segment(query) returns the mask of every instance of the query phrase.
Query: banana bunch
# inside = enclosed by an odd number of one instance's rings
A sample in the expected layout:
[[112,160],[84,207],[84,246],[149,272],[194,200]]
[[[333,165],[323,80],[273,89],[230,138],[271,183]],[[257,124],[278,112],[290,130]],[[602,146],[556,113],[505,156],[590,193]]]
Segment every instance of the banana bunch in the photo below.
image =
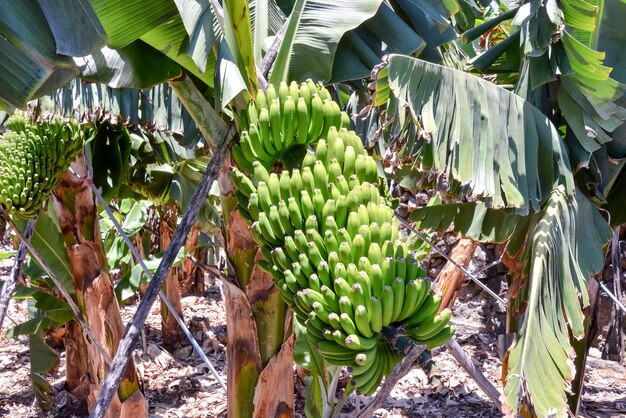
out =
[[33,219],[41,207],[48,198],[51,190],[55,188],[61,175],[82,150],[85,136],[76,121],[64,122],[58,118],[49,122],[35,123],[28,120],[21,114],[16,114],[10,118],[7,124],[8,131],[4,134],[0,142],[0,202],[8,212],[25,219]]
[[237,168],[231,170],[241,214],[251,222],[252,235],[262,249],[264,258],[258,265],[273,276],[283,298],[293,310],[298,320],[305,325],[309,336],[329,363],[351,367],[354,385],[363,393],[369,394],[376,390],[382,378],[388,375],[403,356],[386,335],[388,330],[432,348],[442,344],[453,335],[454,329],[448,326],[451,312],[447,309],[437,314],[441,299],[433,294],[426,274],[411,256],[408,246],[401,238],[393,210],[381,192],[375,160],[365,151],[359,136],[343,127],[332,125],[326,130],[324,138],[312,141],[297,168],[276,173],[269,170],[264,162],[253,159],[249,177]]
[[251,101],[246,112],[240,114],[240,143],[232,148],[232,155],[239,167],[251,172],[253,162],[258,161],[268,169],[278,160],[290,160],[293,150],[305,150],[306,145],[316,142],[321,138],[325,138],[331,125],[338,128],[351,126],[349,118],[331,98],[330,94],[321,83],[316,84],[310,79],[299,85],[295,82],[288,84],[282,81],[277,90],[271,83],[265,91],[259,91],[255,101]]

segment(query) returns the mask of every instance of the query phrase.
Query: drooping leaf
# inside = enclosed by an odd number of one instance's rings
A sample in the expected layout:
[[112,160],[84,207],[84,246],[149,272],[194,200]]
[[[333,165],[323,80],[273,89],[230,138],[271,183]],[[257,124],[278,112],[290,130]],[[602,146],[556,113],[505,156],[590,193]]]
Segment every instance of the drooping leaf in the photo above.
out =
[[176,6],[173,1],[167,0],[90,0],[92,6],[107,34],[109,38],[108,46],[114,49],[123,48],[135,41],[147,32],[153,29],[159,25],[173,18],[177,13]]
[[446,231],[452,225],[454,230],[465,237],[484,242],[505,242],[522,221],[523,217],[515,213],[515,209],[492,209],[487,207],[481,202],[475,203],[450,203],[434,205],[416,209],[411,215],[411,220],[421,222],[420,228]]
[[73,59],[81,72],[81,78],[88,81],[103,83],[115,88],[130,87],[145,89],[167,80],[180,76],[181,72],[180,66],[158,51],[139,40],[118,49],[104,48],[87,56]]
[[523,402],[530,400],[537,416],[567,416],[566,392],[574,375],[570,337],[578,339],[584,335],[583,316],[581,308],[588,305],[587,282],[593,274],[603,267],[603,246],[612,235],[611,229],[594,206],[579,192],[570,197],[560,185],[553,191],[530,232],[523,257],[524,266],[522,274],[526,281],[525,290],[520,296],[526,303],[522,324],[516,337],[516,342],[509,351],[505,391],[505,401],[515,415]]
[[331,2],[316,0],[297,0],[293,6],[289,18],[288,26],[271,73],[271,82],[276,85],[282,81],[302,81],[308,78],[326,81],[331,80],[333,60],[337,47],[341,38],[348,30],[353,29],[374,15],[381,4],[381,0],[342,0]]
[[537,210],[548,197],[555,183],[563,183],[566,193],[573,193],[573,180],[565,148],[557,131],[548,118],[522,98],[480,78],[458,71],[404,56],[391,55],[385,68],[377,74],[375,104],[386,104],[393,122],[388,130],[396,137],[413,124],[404,124],[405,105],[420,129],[407,139],[406,153],[420,161],[419,170],[426,173],[444,174],[451,186],[458,186],[460,194],[481,198],[489,208],[508,207]]
[[54,37],[57,53],[73,57],[84,56],[105,46],[107,35],[88,0],[41,0],[39,3]]
[[246,88],[254,96],[258,88],[258,83],[252,36],[252,30],[250,18],[249,2],[246,0],[223,0],[224,20],[224,37],[228,45],[231,54],[234,58],[238,68],[246,82]]
[[57,54],[55,40],[46,20],[45,16],[38,3],[34,1],[20,1],[3,3],[3,12],[0,16],[0,109],[12,110],[16,107],[24,108],[28,100],[45,94],[61,86],[79,74],[71,59]]
[[[177,13],[173,18],[157,26],[148,32],[144,33],[140,39],[155,48],[180,65],[197,77],[208,86],[213,87],[216,65],[216,55],[211,53],[207,55],[207,62],[205,72],[201,71],[194,59],[187,53],[192,46],[189,43],[189,37],[180,14]],[[197,57],[200,51],[194,48],[192,53]],[[200,48],[199,43],[196,47]]]
[[[626,3],[621,0],[597,1],[562,0],[545,2],[534,0],[525,3],[517,9],[510,34],[504,36],[475,58],[471,63],[479,70],[485,72],[519,72],[519,81],[516,87],[516,92],[529,100],[542,96],[537,94],[539,88],[559,79],[557,98],[561,113],[579,144],[567,142],[575,167],[586,165],[592,153],[612,139],[606,132],[613,132],[626,118],[626,110],[616,104],[623,88],[615,79],[610,77],[612,68],[603,63],[604,57],[603,48],[599,46],[600,30],[606,35],[605,24],[598,26],[598,22],[606,20],[604,4],[610,5],[612,16],[626,16]],[[607,64],[616,63],[623,49],[614,42],[620,35],[607,35],[607,45],[612,49],[613,57]],[[520,63],[510,52],[517,47],[521,59]],[[470,34],[477,37],[479,26]],[[486,24],[479,29],[491,30]],[[549,103],[545,111],[552,112]]]
[[219,51],[217,59],[214,84],[216,92],[215,101],[216,99],[216,109],[223,109],[242,92],[248,89],[247,83],[236,62],[236,58],[232,56],[231,51],[226,42],[223,39],[219,47]]
[[191,57],[197,66],[201,73],[205,73],[211,55],[213,55],[212,49],[217,39],[218,33],[216,19],[211,4],[210,0],[175,0],[178,11],[189,37],[189,42],[184,52]]
[[[41,256],[43,260],[50,268],[60,282],[70,294],[74,294],[75,290],[73,284],[72,273],[65,249],[65,245],[56,214],[52,211],[48,213],[44,211],[40,212],[35,230],[31,238],[31,243]],[[37,266],[37,271],[44,275],[43,270],[32,257],[30,262]]]
[[626,53],[623,48],[626,42],[626,31],[623,30],[623,25],[626,18],[626,2],[623,0],[602,0],[602,12],[595,39],[597,50],[605,52],[606,56],[604,64],[612,69],[611,77],[621,83],[626,84]]

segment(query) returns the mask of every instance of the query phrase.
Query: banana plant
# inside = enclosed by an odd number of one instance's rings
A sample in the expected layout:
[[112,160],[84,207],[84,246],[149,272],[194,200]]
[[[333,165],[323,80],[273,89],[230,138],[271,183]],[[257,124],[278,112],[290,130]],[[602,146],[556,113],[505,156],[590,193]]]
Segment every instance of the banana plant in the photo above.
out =
[[[102,82],[114,87],[145,87],[189,73],[199,94],[185,99],[193,120],[208,112],[209,123],[200,125],[208,143],[224,130],[224,120],[246,108],[264,82],[257,69],[273,36],[282,40],[268,78],[273,82],[312,79],[328,82],[355,80],[366,77],[386,52],[419,56],[426,60],[462,68],[464,54],[473,50],[454,41],[461,31],[468,39],[517,16],[507,29],[513,34],[473,60],[474,69],[490,72],[491,64],[509,63],[509,80],[520,80],[515,91],[527,102],[459,73],[394,56],[388,63],[390,78],[378,73],[376,101],[395,122],[388,126],[402,132],[408,128],[407,154],[429,173],[444,173],[450,193],[471,193],[482,200],[475,204],[434,207],[420,213],[434,223],[437,217],[451,219],[474,234],[505,239],[515,235],[520,257],[525,234],[510,235],[509,226],[521,216],[530,229],[530,218],[539,213],[566,212],[560,202],[578,198],[573,175],[587,159],[593,169],[605,144],[614,144],[600,128],[612,130],[620,123],[621,109],[613,105],[619,85],[609,79],[593,43],[584,40],[584,33],[593,33],[591,20],[605,22],[592,4],[570,1],[525,1],[521,7],[481,26],[480,16],[489,1],[394,1],[326,2],[301,0],[280,3],[259,1],[248,3],[226,0],[222,11],[216,4],[162,0],[119,2],[81,0],[82,7],[60,17],[51,3],[25,2],[12,5],[0,19],[2,35],[0,54],[10,66],[6,74],[23,74],[18,83],[0,83],[0,105],[4,108],[23,107],[28,100],[51,91],[73,78]],[[238,203],[225,167],[220,183],[226,246],[234,268],[233,281],[226,286],[228,301],[246,306],[246,313],[229,311],[229,328],[258,330],[253,336],[238,336],[229,345],[229,411],[230,416],[264,415],[272,402],[270,376],[290,373],[290,331],[284,328],[285,309],[271,280],[255,267],[259,250],[235,208]],[[491,110],[489,99],[498,100],[511,117],[492,120],[477,112],[466,119],[444,100],[428,100],[432,97],[450,97],[453,91],[458,101]],[[558,101],[565,121],[555,122],[539,114],[546,110],[547,84],[562,74]],[[612,169],[599,189],[618,199],[622,171]],[[457,137],[468,132],[479,132],[479,150]],[[621,1],[606,1],[599,10],[619,16]],[[82,22],[80,29],[90,34],[76,39],[72,19]],[[424,132],[435,136],[437,147],[417,134]],[[608,200],[607,206],[620,214],[618,200]],[[271,289],[258,305],[251,305],[265,289]],[[409,90],[416,71],[425,76]],[[289,408],[293,399],[288,391],[281,394]],[[562,142],[561,130],[567,127],[572,135]],[[605,237],[599,222],[596,246]],[[505,131],[512,139],[505,143],[497,141]],[[408,103],[411,108],[408,115],[398,103]],[[394,72],[399,67],[408,71],[403,77]],[[592,271],[595,266],[592,262],[582,272]],[[464,91],[471,91],[472,98],[463,98]],[[496,164],[501,157],[512,164]],[[215,102],[220,117],[208,103]],[[511,391],[508,400],[517,408]],[[264,402],[253,405],[255,395]],[[264,315],[268,306],[277,308]],[[527,387],[522,379],[522,396]],[[338,22],[337,16],[351,16]]]
[[[490,30],[505,34],[483,51],[479,45],[472,62],[475,69],[516,84],[515,95],[476,77],[420,61],[394,56],[378,71],[376,103],[382,106],[390,123],[383,133],[396,153],[412,157],[415,182],[443,179],[447,198],[469,197],[474,203],[450,203],[417,210],[413,218],[424,226],[444,230],[450,226],[467,237],[495,242],[507,242],[506,252],[514,279],[510,311],[517,319],[517,337],[504,365],[506,406],[512,414],[522,411],[539,416],[576,413],[580,390],[568,395],[584,375],[584,361],[577,361],[577,370],[570,368],[575,356],[584,358],[584,349],[574,352],[575,341],[585,338],[589,326],[581,310],[588,305],[587,281],[602,267],[603,249],[612,231],[588,197],[604,202],[596,178],[614,188],[614,181],[606,180],[607,154],[620,158],[621,141],[618,128],[624,121],[624,109],[619,106],[620,84],[609,76],[611,69],[602,65],[603,55],[592,49],[601,41],[598,28],[626,10],[624,2],[606,2],[599,8],[585,2],[551,2],[547,5],[527,0],[518,9],[506,10],[463,35],[469,41]],[[562,113],[554,113],[550,93],[558,92],[553,98]],[[603,15],[604,6],[612,7],[613,16]],[[541,33],[531,29],[538,27],[552,28]],[[613,60],[623,52],[613,48]],[[458,110],[462,109],[474,109],[474,115]],[[452,94],[455,101],[440,100]]]
[[[91,138],[74,122],[65,123],[58,118],[50,121],[35,123],[18,114],[7,122],[8,131],[3,135],[2,167],[6,177],[12,184],[3,188],[4,206],[15,219],[29,219],[37,216],[45,205],[51,215],[48,223],[43,215],[39,229],[48,226],[48,230],[35,229],[34,238],[35,244],[47,251],[48,261],[54,263],[57,269],[54,276],[63,278],[52,286],[43,280],[41,288],[31,288],[25,293],[36,301],[34,306],[39,312],[34,314],[32,319],[13,329],[10,333],[30,333],[33,349],[41,350],[43,359],[48,364],[51,352],[42,350],[41,332],[48,327],[65,325],[64,341],[68,351],[68,360],[66,364],[67,388],[73,395],[87,399],[94,396],[111,355],[115,350],[123,331],[122,321],[102,250],[97,221],[96,206],[88,184],[89,178],[81,152],[84,142]],[[141,415],[147,412],[133,361],[125,368],[123,381],[112,406],[108,412],[111,416],[135,412]],[[40,397],[50,394],[39,374],[35,374],[33,382]],[[33,369],[41,373],[49,368],[36,362]],[[61,292],[66,300],[59,300],[55,292]],[[16,157],[15,150],[22,152],[25,158]],[[80,321],[74,321],[74,315],[82,317]],[[15,143],[16,138],[22,138],[21,142]],[[73,172],[67,171],[71,164]]]

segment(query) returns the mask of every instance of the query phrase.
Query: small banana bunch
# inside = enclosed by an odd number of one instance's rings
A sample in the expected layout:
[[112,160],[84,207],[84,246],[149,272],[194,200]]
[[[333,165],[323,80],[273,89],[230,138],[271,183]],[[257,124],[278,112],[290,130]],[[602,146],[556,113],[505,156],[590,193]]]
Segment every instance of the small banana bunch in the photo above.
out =
[[433,348],[444,343],[453,335],[454,329],[448,326],[451,312],[447,309],[437,314],[441,299],[430,291],[430,283],[425,273],[411,256],[407,244],[401,240],[398,225],[390,204],[381,193],[376,162],[363,147],[361,139],[353,132],[331,124],[326,131],[324,138],[312,141],[298,167],[278,173],[268,170],[266,163],[255,159],[251,163],[251,178],[236,168],[231,169],[241,214],[251,222],[252,235],[262,249],[264,257],[258,265],[273,276],[283,298],[295,313],[298,320],[306,326],[308,337],[317,344],[320,352],[329,363],[351,367],[354,384],[364,394],[372,393],[403,357],[387,337],[389,331]]
[[277,92],[274,86],[270,84],[265,92],[259,90],[255,101],[251,101],[246,112],[241,113],[240,130],[240,143],[232,148],[232,155],[239,166],[247,171],[252,172],[252,162],[258,161],[269,169],[278,160],[290,159],[290,152],[295,148],[304,150],[307,144],[313,143],[326,136],[330,127],[334,125],[337,129],[350,126],[350,121],[348,117],[331,98],[330,94],[321,83],[316,84],[310,79],[301,84],[281,82]]
[[59,178],[83,148],[84,135],[76,121],[64,122],[58,118],[49,122],[35,123],[28,120],[21,114],[16,114],[10,118],[7,124],[8,131],[4,134],[0,142],[0,202],[8,212],[25,219],[33,219],[43,204],[47,200],[52,189],[56,187]]

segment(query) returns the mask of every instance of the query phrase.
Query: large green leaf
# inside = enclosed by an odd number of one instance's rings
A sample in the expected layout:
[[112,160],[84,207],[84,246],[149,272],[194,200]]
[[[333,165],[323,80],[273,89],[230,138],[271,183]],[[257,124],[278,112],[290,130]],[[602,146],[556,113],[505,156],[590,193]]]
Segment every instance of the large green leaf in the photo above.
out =
[[252,36],[249,5],[247,0],[224,0],[224,37],[231,53],[234,58],[238,68],[246,82],[246,87],[254,96],[258,88],[258,83]]
[[[54,274],[59,281],[70,294],[74,294],[75,290],[73,284],[72,273],[65,249],[65,245],[56,214],[52,211],[48,213],[41,211],[38,217],[37,225],[31,239],[31,243]],[[32,263],[37,266],[42,276],[45,274],[37,262],[31,259]],[[29,272],[37,271],[37,268]]]
[[421,223],[419,228],[445,231],[450,228],[466,237],[483,242],[503,242],[507,240],[518,226],[520,222],[524,222],[524,217],[515,213],[515,209],[491,209],[481,202],[474,203],[448,203],[429,206],[417,209],[411,215],[411,220]]
[[170,0],[90,0],[93,8],[109,38],[108,47],[115,49],[122,48],[127,46],[149,31],[173,18],[177,13],[176,5]]
[[98,112],[103,112],[119,116],[135,125],[148,123],[175,132],[183,132],[183,137],[180,142],[186,146],[192,147],[196,145],[200,138],[199,132],[193,120],[178,98],[167,83],[160,84],[147,90],[130,89],[130,88],[115,89],[102,84],[92,83],[85,83],[78,79],[74,79],[68,84],[46,96],[39,98],[36,103],[36,107],[44,114],[53,112],[69,117],[79,117],[85,114],[94,114]]
[[207,65],[203,73],[188,52],[192,52],[197,58],[200,51],[193,48],[193,53],[190,49],[189,38],[180,14],[176,14],[173,18],[155,27],[141,36],[141,40],[152,46],[183,67],[201,80],[207,85],[213,87],[216,62],[216,58],[214,54],[207,54]]
[[189,38],[188,44],[185,49],[185,53],[191,57],[201,72],[205,73],[209,62],[213,53],[213,48],[219,33],[217,26],[216,18],[212,8],[210,0],[174,0]]
[[[557,98],[561,113],[579,144],[567,143],[570,150],[577,150],[571,154],[575,167],[586,165],[592,152],[597,151],[604,144],[612,140],[605,132],[613,132],[626,117],[626,111],[614,102],[621,96],[621,85],[610,76],[611,68],[603,64],[604,53],[594,49],[599,36],[597,21],[606,19],[604,8],[595,5],[605,3],[601,0],[582,1],[576,0],[547,1],[533,0],[524,3],[517,11],[512,23],[511,34],[487,49],[472,62],[475,68],[488,72],[506,71],[519,73],[519,80],[515,91],[529,100],[545,100],[546,84],[560,80]],[[621,0],[607,0],[613,16],[626,16],[626,3]],[[614,60],[606,62],[617,63],[616,59],[624,50],[615,43],[620,35],[609,35],[607,39],[607,46],[612,46]],[[522,62],[519,62],[510,52],[517,42]],[[549,102],[544,111],[551,113],[551,106]],[[502,19],[511,17],[510,13],[502,14]],[[478,28],[470,34],[476,37]],[[480,29],[490,30],[489,24]],[[602,27],[611,27],[603,23]]]
[[626,20],[626,2],[623,0],[598,0],[601,4],[601,19],[596,38],[596,46],[599,51],[604,51],[606,55],[604,63],[613,69],[611,76],[621,83],[626,84],[626,52],[624,46],[626,43],[626,31],[623,30],[623,25]]
[[563,183],[566,193],[573,193],[573,180],[565,148],[558,133],[548,118],[522,98],[489,82],[466,73],[404,56],[391,55],[385,68],[380,71],[376,83],[376,104],[386,104],[393,122],[389,129],[394,135],[403,136],[406,127],[412,128],[412,123],[405,124],[405,108],[410,112],[410,116],[419,127],[408,140],[407,147],[411,156],[420,160],[419,169],[427,173],[445,174],[451,186],[457,185],[462,194],[480,198],[491,208],[510,207],[539,210],[541,203],[547,199],[555,183]]
[[44,94],[61,86],[78,74],[73,62],[67,57],[57,55],[55,40],[46,20],[45,16],[38,3],[34,1],[3,2],[3,11],[0,15],[0,108],[10,110],[16,107],[23,108],[28,100]]
[[[107,39],[106,33],[88,0],[40,0],[39,2],[55,40],[57,53],[73,57],[86,55],[105,46]],[[30,3],[26,1],[22,3]]]
[[523,258],[524,266],[521,274],[526,280],[525,290],[519,299],[526,301],[522,324],[516,337],[516,341],[509,353],[505,392],[505,402],[516,414],[524,400],[531,400],[536,416],[567,416],[566,393],[574,374],[572,358],[574,354],[570,342],[570,336],[580,340],[584,333],[582,306],[588,306],[587,280],[603,266],[603,247],[613,232],[595,207],[580,193],[570,197],[560,185],[554,190],[530,232]]
[[252,30],[254,53],[255,60],[258,64],[262,61],[263,52],[267,47],[268,38],[278,32],[282,26],[286,18],[275,0],[250,0],[250,15],[252,26]]
[[126,87],[131,87],[143,89],[151,87],[166,80],[181,76],[181,70],[180,66],[158,51],[141,41],[136,41],[118,49],[113,49],[106,47],[90,55],[74,59],[81,71],[81,78],[88,81],[103,83],[115,88]]
[[319,0],[297,0],[294,5],[289,17],[288,26],[274,65],[271,76],[271,82],[276,85],[281,81],[302,81],[308,78],[325,81],[331,80],[333,60],[341,37],[349,30],[355,28],[375,14],[381,4],[381,0],[339,0],[331,2]]

